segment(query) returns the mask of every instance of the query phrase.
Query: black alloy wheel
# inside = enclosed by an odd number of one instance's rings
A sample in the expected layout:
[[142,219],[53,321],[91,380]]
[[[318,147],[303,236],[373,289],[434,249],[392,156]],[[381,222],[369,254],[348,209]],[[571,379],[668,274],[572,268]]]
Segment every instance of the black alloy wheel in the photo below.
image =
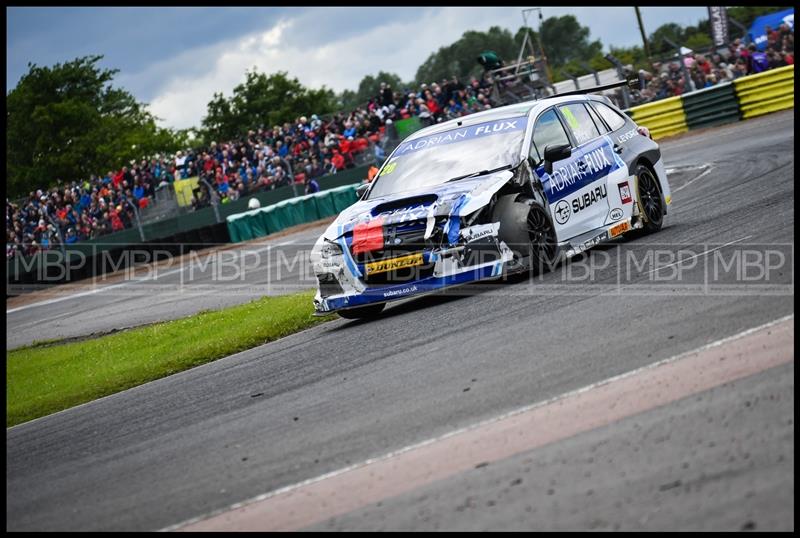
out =
[[552,268],[556,261],[557,245],[557,240],[555,231],[552,223],[545,209],[540,205],[536,203],[532,203],[527,218],[527,226],[532,252],[532,254],[530,266],[539,272]]
[[639,200],[641,205],[640,209],[646,218],[643,230],[646,233],[652,233],[661,229],[663,223],[664,211],[663,203],[657,180],[650,169],[640,164],[637,170],[637,177],[639,196]]

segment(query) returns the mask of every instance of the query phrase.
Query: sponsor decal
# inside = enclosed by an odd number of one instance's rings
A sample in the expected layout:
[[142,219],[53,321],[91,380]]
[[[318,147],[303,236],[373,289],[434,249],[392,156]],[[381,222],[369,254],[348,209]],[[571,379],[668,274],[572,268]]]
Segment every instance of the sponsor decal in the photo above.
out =
[[541,179],[548,201],[552,204],[592,184],[603,180],[607,176],[617,170],[626,169],[626,163],[611,149],[615,143],[609,135],[586,143],[573,151],[571,158],[559,161],[558,166],[554,165],[552,173],[546,173],[543,165],[536,169],[536,174]]
[[607,153],[605,146],[601,146],[558,168],[554,168],[549,180],[549,194],[556,195],[564,191],[573,191],[570,187],[582,185],[587,177],[595,180],[614,166]]
[[463,141],[478,138],[517,131],[524,131],[527,125],[527,116],[521,116],[483,123],[449,131],[402,143],[398,148],[394,156],[399,157],[418,151],[424,150],[429,148]]
[[609,220],[614,221],[616,221],[622,218],[623,214],[623,213],[622,209],[618,208],[613,208],[609,213],[609,217],[608,215]]
[[591,191],[583,194],[583,195],[571,201],[572,212],[577,213],[587,208],[600,200],[607,198],[607,194],[606,185],[600,185]]
[[558,224],[565,224],[569,219],[571,215],[571,210],[568,202],[564,200],[560,200],[555,206],[554,211],[555,217]]
[[630,230],[630,224],[626,221],[627,222],[622,222],[610,228],[610,234],[612,238],[622,234]]
[[495,224],[486,224],[484,225],[478,225],[462,230],[462,236],[467,243],[476,241],[495,234]]
[[608,232],[604,231],[593,238],[586,241],[583,245],[584,249],[590,248],[607,239],[608,239]]
[[617,137],[619,142],[623,143],[628,140],[634,138],[638,133],[638,132],[635,128],[624,133]]
[[391,163],[387,164],[387,165],[384,169],[381,175],[383,176],[391,174],[395,169],[397,165],[397,161],[392,161]]
[[620,183],[618,185],[621,200],[623,204],[631,203],[632,199],[629,185],[627,181]]
[[410,255],[375,262],[367,263],[365,267],[367,275],[371,275],[390,271],[408,267],[418,266],[423,264],[423,253],[417,253]]
[[402,295],[416,291],[417,291],[417,286],[410,286],[402,289],[389,291],[383,293],[384,298]]

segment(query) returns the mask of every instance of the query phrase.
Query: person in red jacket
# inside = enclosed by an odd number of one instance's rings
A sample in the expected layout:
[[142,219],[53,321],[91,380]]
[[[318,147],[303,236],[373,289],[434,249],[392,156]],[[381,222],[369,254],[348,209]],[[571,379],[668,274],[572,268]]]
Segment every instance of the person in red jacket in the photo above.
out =
[[334,149],[333,154],[331,161],[338,171],[345,169],[345,160],[341,153],[338,150]]
[[348,153],[352,151],[352,143],[350,139],[342,139],[339,144],[339,148],[342,153]]

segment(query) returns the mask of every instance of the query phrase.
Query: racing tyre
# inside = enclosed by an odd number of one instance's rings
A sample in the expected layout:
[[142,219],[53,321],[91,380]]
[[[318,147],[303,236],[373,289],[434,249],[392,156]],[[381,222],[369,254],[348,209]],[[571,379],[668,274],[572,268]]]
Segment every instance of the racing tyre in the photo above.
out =
[[528,235],[529,235],[532,252],[531,265],[535,272],[541,273],[549,269],[556,263],[557,245],[557,240],[555,230],[547,212],[542,206],[535,202],[530,205],[530,209],[527,218]]
[[640,208],[646,217],[642,231],[643,234],[648,234],[656,232],[660,230],[663,224],[664,212],[664,208],[658,181],[651,170],[647,167],[643,165],[639,165],[636,172],[638,187],[638,193],[640,204]]
[[515,254],[515,266],[512,273],[526,268],[538,274],[545,271],[554,266],[556,259],[557,243],[555,230],[545,208],[532,199],[521,197],[515,194],[510,194],[502,197],[498,200],[493,211],[493,221],[500,221],[499,236]]
[[337,312],[340,317],[347,319],[356,319],[371,318],[378,315],[385,307],[385,303],[381,303],[379,304],[375,304],[343,310]]

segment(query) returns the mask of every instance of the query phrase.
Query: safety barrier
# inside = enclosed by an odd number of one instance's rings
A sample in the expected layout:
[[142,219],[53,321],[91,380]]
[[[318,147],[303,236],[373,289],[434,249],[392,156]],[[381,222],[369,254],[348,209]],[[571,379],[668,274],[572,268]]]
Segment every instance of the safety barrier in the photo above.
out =
[[746,119],[781,110],[793,108],[794,104],[794,64],[761,73],[740,78],[734,81],[737,96],[742,113],[742,117]]
[[253,239],[275,233],[292,226],[315,221],[336,215],[357,201],[356,190],[359,184],[353,184],[282,201],[269,206],[228,216],[227,223],[230,240],[234,243]]
[[649,129],[654,139],[662,138],[694,129],[747,119],[777,111],[794,108],[794,66],[790,65],[753,75],[743,77],[708,88],[634,107],[625,111],[636,123]]
[[689,129],[693,129],[713,126],[740,120],[740,110],[733,84],[726,82],[712,87],[689,93],[682,97],[684,111]]
[[635,122],[639,125],[647,127],[650,131],[652,138],[657,139],[681,133],[687,131],[688,127],[681,97],[677,96],[635,107],[630,109],[630,113]]

